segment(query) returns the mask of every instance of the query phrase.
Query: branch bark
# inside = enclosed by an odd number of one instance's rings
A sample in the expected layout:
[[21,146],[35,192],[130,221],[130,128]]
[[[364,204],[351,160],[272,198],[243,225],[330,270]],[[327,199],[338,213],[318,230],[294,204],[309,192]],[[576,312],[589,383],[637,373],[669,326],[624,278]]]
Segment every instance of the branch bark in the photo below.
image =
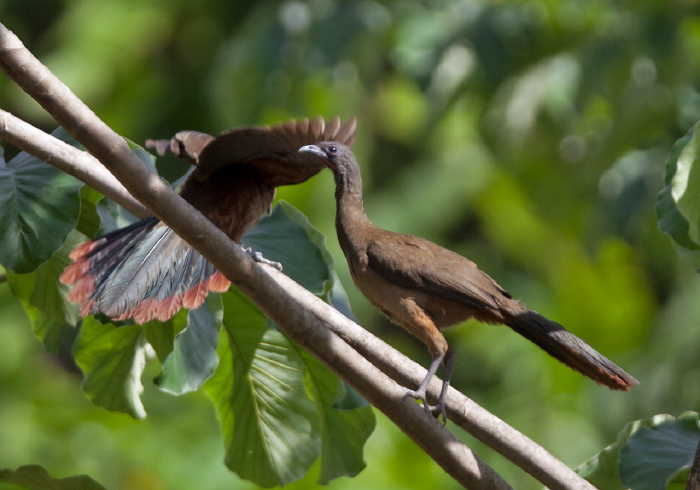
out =
[[[113,175],[101,175],[90,184],[104,193],[102,185],[116,177],[127,191],[207,258],[247,295],[294,340],[305,347],[391,419],[451,475],[463,485],[473,488],[511,488],[468,448],[413,401],[404,397],[404,386],[416,386],[425,374],[425,369],[403,356],[284,275],[271,268],[256,264],[220,230],[145,168],[122,139],[105,124],[23,46],[16,36],[0,24],[0,67],[26,92],[38,101],[68,132],[85,146]],[[591,485],[541,447],[451,387],[447,399],[448,417],[524,469],[551,489],[594,489]],[[38,156],[41,150],[32,147],[33,138],[14,138],[13,131],[19,124],[2,124],[1,137]],[[120,190],[111,197],[122,205],[127,198]],[[434,397],[440,389],[435,379],[430,389]],[[80,160],[86,171],[97,163]]]

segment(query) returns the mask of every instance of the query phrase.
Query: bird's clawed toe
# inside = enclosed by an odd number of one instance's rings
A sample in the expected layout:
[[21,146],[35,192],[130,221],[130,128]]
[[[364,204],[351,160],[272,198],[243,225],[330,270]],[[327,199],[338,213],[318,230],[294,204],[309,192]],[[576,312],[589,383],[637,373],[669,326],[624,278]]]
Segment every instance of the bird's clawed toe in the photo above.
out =
[[263,256],[261,252],[254,250],[250,247],[244,249],[245,252],[254,260],[259,263],[269,265],[282,272],[282,263],[278,262],[267,259]]

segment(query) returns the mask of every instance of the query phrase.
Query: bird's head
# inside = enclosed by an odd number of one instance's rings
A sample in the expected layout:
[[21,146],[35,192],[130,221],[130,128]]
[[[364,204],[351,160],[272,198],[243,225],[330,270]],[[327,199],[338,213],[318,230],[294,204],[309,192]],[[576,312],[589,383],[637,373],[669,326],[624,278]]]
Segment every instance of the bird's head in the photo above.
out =
[[351,188],[361,194],[362,185],[359,167],[352,151],[345,145],[336,141],[326,141],[313,145],[307,145],[300,148],[298,152],[307,152],[317,157],[328,167],[332,170],[335,178],[337,189],[346,192]]
[[327,141],[312,145],[302,146],[299,150],[299,152],[308,152],[322,159],[326,165],[334,171],[340,170],[339,168],[347,158],[349,156],[353,156],[349,148],[343,144],[335,141]]

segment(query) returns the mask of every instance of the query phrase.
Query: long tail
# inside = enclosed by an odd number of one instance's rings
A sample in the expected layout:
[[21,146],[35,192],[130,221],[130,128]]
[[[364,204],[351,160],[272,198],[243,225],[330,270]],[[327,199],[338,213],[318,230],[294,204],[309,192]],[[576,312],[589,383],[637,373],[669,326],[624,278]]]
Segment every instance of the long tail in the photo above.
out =
[[81,305],[81,316],[102,313],[117,321],[133,318],[137,323],[144,323],[153,319],[164,321],[170,318],[182,307],[192,309],[201,305],[210,291],[222,292],[228,289],[230,282],[186,242],[156,218],[151,217],[105,235],[95,240],[83,243],[69,255],[74,262],[67,267],[60,277],[61,283],[74,286],[68,295],[68,299]]
[[577,337],[558,324],[531,310],[527,310],[510,318],[506,323],[509,327],[537,345],[553,357],[564,364],[590,378],[597,383],[608,387],[614,390],[627,390],[638,384],[638,381]]

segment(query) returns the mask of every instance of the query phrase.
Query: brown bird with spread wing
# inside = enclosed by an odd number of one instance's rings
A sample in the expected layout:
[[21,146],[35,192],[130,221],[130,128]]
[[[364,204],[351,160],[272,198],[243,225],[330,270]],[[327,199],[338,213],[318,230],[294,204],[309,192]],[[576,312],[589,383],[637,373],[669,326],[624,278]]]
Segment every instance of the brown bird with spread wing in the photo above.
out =
[[[269,211],[278,186],[295,184],[305,181],[325,167],[315,156],[297,152],[300,146],[335,138],[351,146],[355,139],[355,120],[351,119],[341,124],[339,117],[326,121],[319,117],[268,127],[246,127],[230,130],[216,137],[193,131],[182,131],[170,140],[149,141],[162,154],[168,149],[197,166],[185,182],[180,193],[182,197],[200,211],[237,243],[248,229],[255,225],[263,214]],[[230,282],[186,242],[155,217],[150,217],[81,245],[69,255],[75,261],[66,268],[60,278],[61,283],[74,285],[67,298],[81,305],[81,315],[102,313],[115,320],[133,319],[139,324],[155,319],[164,321],[170,318],[182,307],[191,309],[200,306],[210,291],[222,292],[228,289]],[[260,255],[249,251],[255,259],[265,261]]]
[[[407,395],[422,401],[427,410],[439,414],[446,420],[445,398],[455,357],[440,329],[474,318],[488,324],[504,324],[539,346],[556,359],[600,384],[615,390],[627,390],[639,382],[559,324],[531,310],[515,299],[471,261],[451,251],[419,237],[387,231],[372,224],[364,211],[360,170],[352,151],[340,141],[330,141],[302,147],[299,151],[319,156],[335,174],[337,207],[336,226],[340,245],[347,259],[352,277],[359,290],[389,319],[407,330],[426,345],[433,359],[426,376],[416,390],[407,390]],[[442,389],[435,407],[429,407],[426,397],[427,386],[443,361],[445,366]]]

